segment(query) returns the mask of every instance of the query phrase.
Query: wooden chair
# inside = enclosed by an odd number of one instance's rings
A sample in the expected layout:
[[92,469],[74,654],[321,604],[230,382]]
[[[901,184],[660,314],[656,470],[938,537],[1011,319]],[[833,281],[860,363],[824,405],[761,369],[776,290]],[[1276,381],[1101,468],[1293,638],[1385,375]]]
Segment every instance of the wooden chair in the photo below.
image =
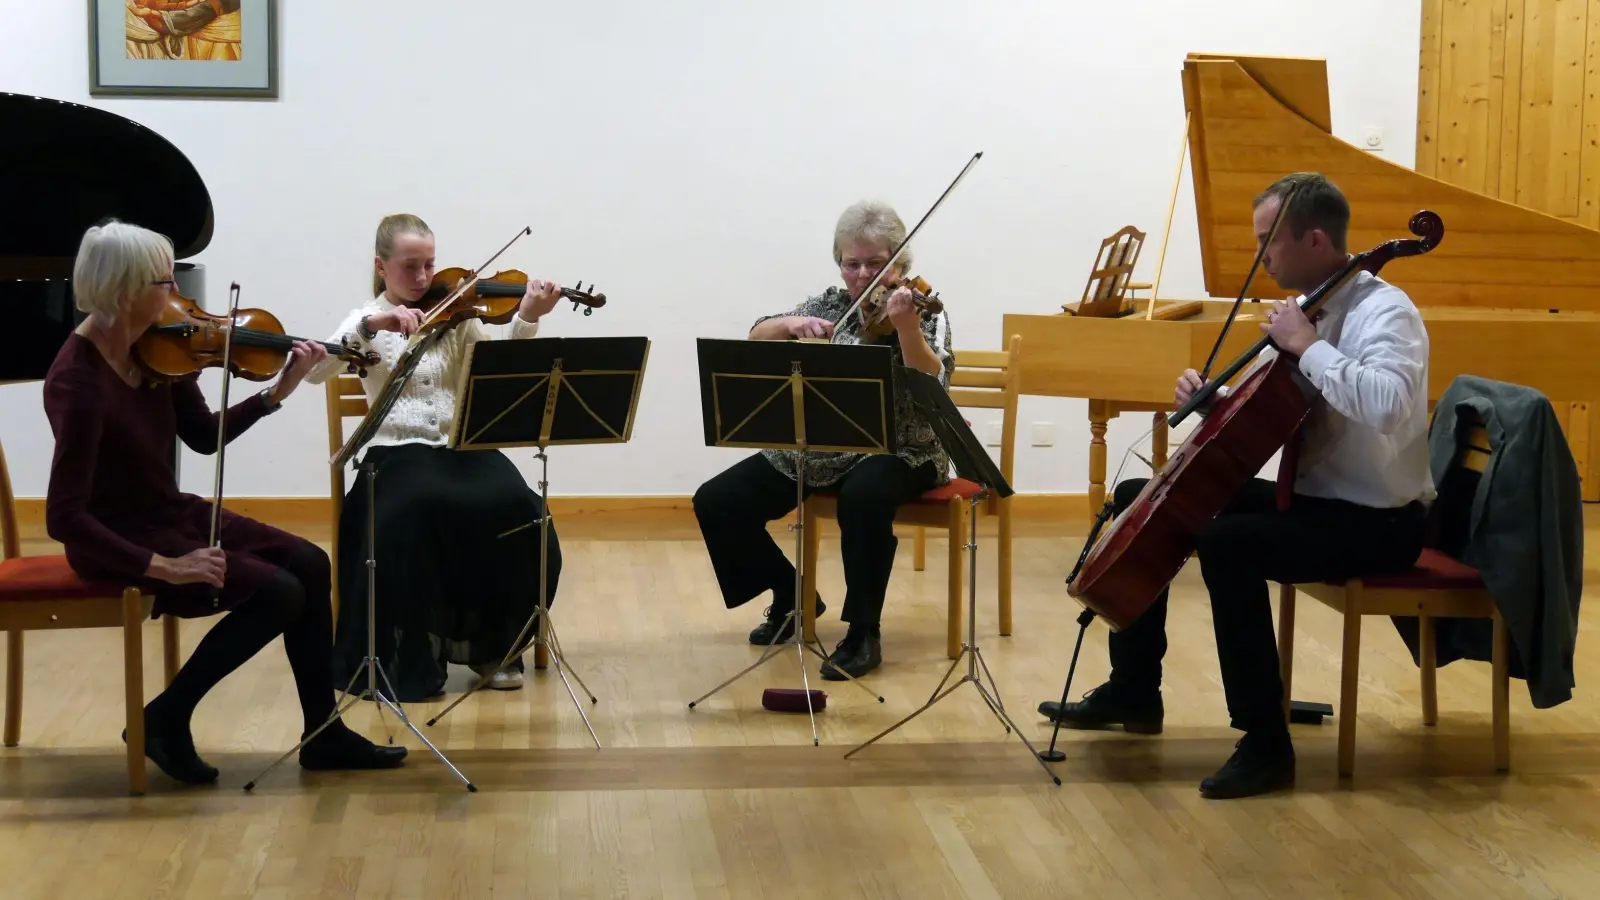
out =
[[[369,408],[361,378],[353,374],[341,374],[325,382],[325,392],[328,432],[329,458],[334,457],[345,443],[343,419],[364,417]],[[330,463],[330,497],[333,582],[332,604],[336,623],[340,601],[338,565],[339,561],[340,521],[346,486],[344,468]],[[535,648],[535,669],[545,669],[548,664],[548,648],[541,641]]]
[[[133,586],[84,582],[71,568],[64,555],[22,556],[11,483],[3,451],[0,447],[0,523],[3,558],[0,562],[0,629],[7,633],[4,745],[11,748],[19,744],[22,712],[24,631],[119,627],[123,633],[126,740],[126,755],[131,793],[142,796],[147,790],[144,744],[144,703],[143,624],[150,614],[154,598]],[[170,616],[162,618],[165,680],[169,685],[178,670],[178,622]]]
[[[916,571],[925,568],[925,528],[945,528],[948,541],[948,615],[947,654],[953,660],[959,655],[962,641],[965,554],[970,500],[979,490],[975,483],[958,478],[899,508],[895,522],[916,525],[914,560]],[[1009,483],[1013,478],[1018,389],[1017,372],[1021,338],[1013,335],[1005,351],[957,350],[957,365],[952,375],[951,396],[958,407],[1002,409],[1000,471]],[[833,493],[820,491],[808,496],[804,505],[806,539],[802,575],[805,638],[814,640],[816,569],[820,538],[816,523],[819,518],[837,518],[837,498]],[[1000,635],[1012,634],[1012,528],[1010,500],[991,497],[977,509],[979,515],[999,518],[998,561],[998,602]]]
[[[1291,695],[1295,602],[1297,592],[1309,595],[1343,614],[1343,641],[1339,708],[1338,771],[1342,778],[1353,774],[1362,615],[1418,617],[1423,724],[1433,726],[1438,721],[1435,654],[1435,619],[1442,617],[1485,618],[1493,621],[1491,685],[1494,759],[1497,771],[1509,770],[1509,639],[1506,625],[1477,570],[1437,549],[1438,539],[1432,539],[1413,568],[1403,573],[1337,582],[1280,586],[1279,653],[1286,709]],[[1440,482],[1440,496],[1431,509],[1430,533],[1436,534],[1447,526],[1439,517],[1469,513],[1471,489],[1489,461],[1490,445],[1481,422],[1470,421],[1464,413],[1458,421],[1458,450],[1451,474],[1471,477],[1448,477]],[[1468,497],[1463,504],[1445,494],[1448,489],[1465,489]],[[1280,474],[1280,499],[1285,476]]]

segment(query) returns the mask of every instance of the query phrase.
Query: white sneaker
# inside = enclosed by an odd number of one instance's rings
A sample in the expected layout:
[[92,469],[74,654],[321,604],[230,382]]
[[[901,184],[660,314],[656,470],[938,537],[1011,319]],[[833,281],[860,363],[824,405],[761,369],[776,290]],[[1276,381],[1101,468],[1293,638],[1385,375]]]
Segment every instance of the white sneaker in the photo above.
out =
[[[494,690],[517,690],[523,686],[523,673],[514,669],[507,669],[495,673],[486,686]],[[472,667],[474,671],[480,678],[492,669],[492,665],[486,665],[482,667]]]

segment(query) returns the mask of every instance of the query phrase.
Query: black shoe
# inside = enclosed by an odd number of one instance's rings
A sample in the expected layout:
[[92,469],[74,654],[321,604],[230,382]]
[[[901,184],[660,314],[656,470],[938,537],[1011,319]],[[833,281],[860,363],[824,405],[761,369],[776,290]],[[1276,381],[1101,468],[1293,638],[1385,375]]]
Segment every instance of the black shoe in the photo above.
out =
[[302,768],[310,770],[360,770],[393,768],[399,766],[407,756],[407,748],[376,745],[352,731],[341,722],[335,722],[300,749],[299,762]]
[[1247,733],[1237,744],[1234,754],[1215,774],[1203,780],[1200,785],[1200,793],[1208,799],[1233,799],[1263,794],[1293,786],[1295,779],[1295,755],[1287,733],[1268,736]]
[[[197,753],[190,734],[186,731],[160,730],[152,728],[147,714],[145,731],[144,754],[163,772],[177,781],[197,785],[214,783],[219,776],[219,770],[206,763]],[[121,738],[126,744],[127,734],[125,728]]]
[[877,627],[852,626],[821,667],[822,679],[842,682],[846,677],[859,678],[879,667],[882,661],[881,638]]
[[1085,693],[1083,700],[1063,705],[1056,700],[1039,703],[1038,711],[1052,722],[1060,722],[1063,726],[1082,729],[1100,729],[1120,724],[1125,732],[1136,734],[1159,734],[1163,731],[1164,707],[1159,691],[1132,691],[1119,685],[1109,682]]
[[[750,632],[749,639],[750,644],[763,646],[788,640],[793,634],[794,620],[785,618],[793,611],[792,601],[775,603],[764,610],[765,621]],[[826,605],[818,595],[815,602],[815,616],[819,617],[826,611]]]

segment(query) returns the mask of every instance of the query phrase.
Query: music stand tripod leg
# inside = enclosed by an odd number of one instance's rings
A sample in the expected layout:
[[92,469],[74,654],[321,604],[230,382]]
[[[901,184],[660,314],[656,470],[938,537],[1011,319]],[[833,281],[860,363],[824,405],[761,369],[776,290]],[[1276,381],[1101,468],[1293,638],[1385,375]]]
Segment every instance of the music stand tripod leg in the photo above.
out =
[[[969,558],[969,607],[967,613],[967,634],[962,650],[928,700],[924,705],[901,720],[845,754],[845,758],[849,758],[899,728],[957,690],[962,684],[971,682],[989,709],[1006,727],[1007,732],[1016,734],[1056,785],[1062,784],[1060,778],[1053,773],[1034,749],[1033,745],[1007,714],[999,697],[998,688],[981,655],[976,636],[977,506],[989,493],[985,490],[977,493],[970,501],[969,520],[969,541],[966,547]],[[948,688],[944,687],[963,658],[967,663],[966,673]],[[986,687],[978,673],[981,666],[983,676],[988,676],[990,686]]]
[[478,789],[411,721],[398,702],[390,699],[377,684],[382,677],[383,685],[392,694],[393,688],[376,657],[376,619],[375,466],[369,454],[362,464],[368,488],[368,544],[367,575],[368,613],[367,654],[347,685],[345,706],[336,705],[326,721],[243,786],[245,791],[250,792],[258,782],[291,755],[295,754],[362,698],[352,693],[356,681],[364,671],[368,682],[367,695],[377,703],[380,719],[384,705],[473,793]]

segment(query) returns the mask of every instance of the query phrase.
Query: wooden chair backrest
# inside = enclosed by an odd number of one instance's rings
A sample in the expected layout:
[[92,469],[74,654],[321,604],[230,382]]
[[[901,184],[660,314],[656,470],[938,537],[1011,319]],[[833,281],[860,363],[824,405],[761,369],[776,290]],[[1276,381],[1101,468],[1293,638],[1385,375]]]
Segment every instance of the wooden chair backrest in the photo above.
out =
[[1456,452],[1449,469],[1436,485],[1437,495],[1430,510],[1426,545],[1459,559],[1467,542],[1472,509],[1481,477],[1487,467],[1492,450],[1483,422],[1473,411],[1464,409],[1459,412],[1456,421]]
[[[341,374],[325,382],[325,395],[327,415],[329,455],[330,459],[341,449],[345,439],[343,419],[364,416],[368,410],[368,404],[360,377],[352,374]],[[336,533],[338,509],[345,491],[343,468],[330,465],[330,483],[335,509],[334,527]]]
[[1080,316],[1109,317],[1117,315],[1123,306],[1126,292],[1145,240],[1145,233],[1129,225],[1103,240],[1076,311],[1064,307]]
[[10,560],[20,556],[20,539],[15,514],[15,506],[12,486],[2,444],[0,446],[0,528],[4,528],[0,535],[0,542],[3,542],[3,559]]
[[1021,342],[1021,335],[1011,335],[1005,351],[979,350],[956,350],[956,366],[951,379],[950,395],[956,407],[1002,409],[1002,424],[1000,466],[1001,472],[1008,482],[1012,482],[1016,434]]
[[[344,443],[344,418],[364,416],[368,409],[362,378],[353,374],[341,374],[325,382],[325,397],[328,432],[329,459],[336,455]],[[343,498],[346,491],[344,467],[330,464],[330,515],[332,556],[335,573],[332,598],[336,616],[340,601],[337,571],[339,552],[339,537]]]

